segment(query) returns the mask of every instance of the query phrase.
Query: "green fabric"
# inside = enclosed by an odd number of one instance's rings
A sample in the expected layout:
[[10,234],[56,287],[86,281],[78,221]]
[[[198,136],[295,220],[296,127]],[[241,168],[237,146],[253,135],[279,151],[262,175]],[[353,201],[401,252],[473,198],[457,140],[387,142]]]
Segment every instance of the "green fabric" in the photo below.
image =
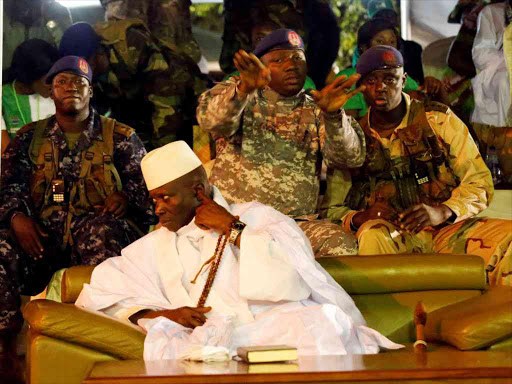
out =
[[75,147],[81,135],[81,132],[76,133],[72,133],[66,132],[64,134],[69,149],[73,150]]
[[[365,116],[368,111],[368,107],[361,92],[347,101],[343,107],[346,110],[359,110],[359,117]],[[404,88],[404,92],[406,92],[418,90],[419,86],[417,82],[413,79],[411,77],[407,77],[406,83]],[[348,68],[341,71],[335,76],[337,77],[344,75],[349,77],[356,73],[356,68],[352,67],[353,68]],[[355,85],[354,87],[351,89],[355,89]]]
[[[18,130],[24,125],[32,122],[31,115],[29,96],[25,95],[15,94],[13,83],[9,83],[2,86],[2,113],[6,126],[7,131],[10,137],[14,138]],[[15,101],[17,97],[18,103]]]
[[[307,90],[308,89],[316,90],[316,86],[311,78],[307,76],[303,88]],[[224,82],[225,81],[234,76],[238,76],[241,74],[237,71],[234,72],[228,75],[224,78]]]
[[58,302],[61,302],[61,289],[62,283],[61,285],[63,275],[66,270],[66,268],[64,268],[54,273],[47,287],[46,299]]

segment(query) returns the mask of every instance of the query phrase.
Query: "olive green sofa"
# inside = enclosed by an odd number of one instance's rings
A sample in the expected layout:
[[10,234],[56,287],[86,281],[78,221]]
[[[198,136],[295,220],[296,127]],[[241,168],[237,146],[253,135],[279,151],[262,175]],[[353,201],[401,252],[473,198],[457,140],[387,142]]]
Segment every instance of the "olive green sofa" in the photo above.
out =
[[[434,342],[429,343],[429,350],[444,348],[471,350],[477,349],[512,350],[512,288],[504,287],[487,292],[486,278],[483,260],[475,256],[443,254],[407,254],[403,255],[357,256],[321,259],[320,263],[351,296],[370,326],[396,342],[407,344],[406,354],[415,340],[413,317],[414,309],[419,300],[423,302],[428,313],[426,336]],[[137,327],[124,324],[100,314],[78,308],[73,304],[83,286],[90,278],[92,267],[73,267],[65,271],[61,283],[61,303],[49,300],[34,300],[24,308],[24,316],[30,327],[27,344],[27,382],[31,384],[80,384],[95,363],[113,360],[142,359],[144,335]],[[453,321],[460,313],[464,318],[462,322]],[[405,353],[401,351],[387,353]]]

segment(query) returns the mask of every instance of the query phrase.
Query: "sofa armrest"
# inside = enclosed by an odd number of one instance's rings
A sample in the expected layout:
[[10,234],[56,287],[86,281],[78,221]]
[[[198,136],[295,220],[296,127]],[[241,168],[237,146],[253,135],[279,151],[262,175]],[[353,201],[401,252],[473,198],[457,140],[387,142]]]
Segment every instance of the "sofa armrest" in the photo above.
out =
[[433,290],[482,290],[486,288],[486,278],[484,262],[482,258],[478,256],[447,254],[400,254],[396,255],[354,256],[345,256],[333,258],[325,258],[317,260],[338,283],[350,294],[369,294],[407,292]]
[[61,284],[61,302],[66,303],[74,303],[78,297],[82,289],[84,284],[90,283],[91,276],[95,266],[74,266],[66,269],[62,277]]
[[101,313],[80,308],[72,304],[65,304],[47,300],[34,300],[26,305],[23,314],[25,319],[33,330],[44,335],[90,348],[113,356],[122,359],[142,359],[145,334],[140,327],[116,320]]
[[446,306],[428,314],[425,336],[427,340],[442,341],[463,350],[475,350],[491,346],[512,337],[512,287],[506,286],[497,286],[490,289],[482,295],[452,305]]

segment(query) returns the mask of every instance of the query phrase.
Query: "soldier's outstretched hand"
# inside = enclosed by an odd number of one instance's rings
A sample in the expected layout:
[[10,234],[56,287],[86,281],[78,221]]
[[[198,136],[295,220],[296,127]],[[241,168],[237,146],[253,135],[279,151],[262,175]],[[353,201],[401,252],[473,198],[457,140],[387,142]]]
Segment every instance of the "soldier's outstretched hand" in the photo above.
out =
[[328,113],[337,111],[353,96],[359,93],[365,89],[365,86],[361,86],[351,91],[352,86],[358,81],[361,76],[358,74],[354,74],[348,78],[344,75],[337,78],[331,83],[327,85],[320,91],[311,91],[311,94],[319,108]]
[[252,53],[248,54],[245,50],[239,50],[235,55],[233,60],[235,66],[240,73],[241,82],[239,86],[240,91],[247,94],[258,88],[268,85],[271,79],[271,71]]

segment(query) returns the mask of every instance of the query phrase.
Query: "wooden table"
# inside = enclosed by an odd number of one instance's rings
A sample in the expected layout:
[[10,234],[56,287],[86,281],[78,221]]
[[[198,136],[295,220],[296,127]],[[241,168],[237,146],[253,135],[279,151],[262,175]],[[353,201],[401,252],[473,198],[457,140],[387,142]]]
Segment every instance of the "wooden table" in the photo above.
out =
[[231,361],[219,363],[203,363],[174,360],[150,361],[124,361],[100,363],[96,364],[84,384],[132,384],[217,383],[314,383],[357,382],[424,383],[428,380],[443,379],[443,383],[512,383],[512,354],[507,352],[479,352],[441,351],[418,354],[412,352],[394,353],[383,353],[376,355],[361,355],[306,357],[301,357],[298,361],[285,364],[261,365]]

